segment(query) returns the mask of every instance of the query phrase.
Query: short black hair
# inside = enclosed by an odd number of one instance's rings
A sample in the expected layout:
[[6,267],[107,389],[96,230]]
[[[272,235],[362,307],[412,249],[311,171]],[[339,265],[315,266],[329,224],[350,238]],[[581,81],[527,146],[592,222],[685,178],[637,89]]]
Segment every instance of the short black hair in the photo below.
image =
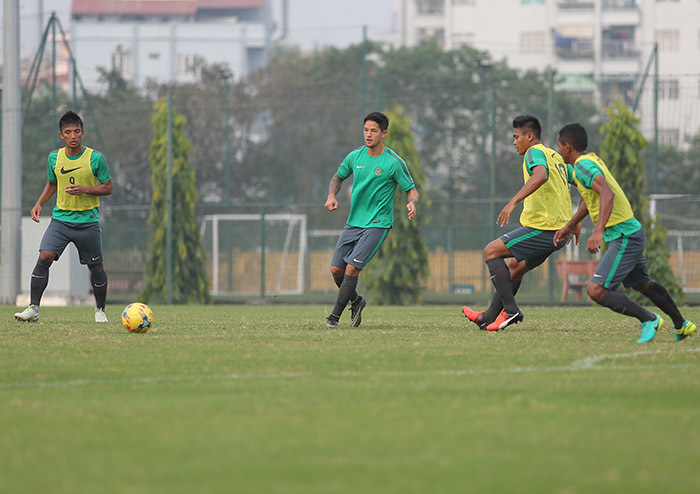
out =
[[388,117],[384,114],[380,112],[372,112],[367,115],[362,123],[366,123],[368,121],[372,121],[376,122],[379,126],[381,131],[387,130],[389,126],[389,121]]
[[79,125],[82,130],[83,126],[83,122],[79,115],[72,111],[68,111],[63,115],[59,121],[59,130],[62,130],[65,126],[70,125]]
[[535,117],[531,115],[518,115],[513,121],[513,129],[521,129],[527,132],[533,132],[538,140],[541,139],[541,126],[539,120]]
[[565,126],[559,131],[559,141],[563,143],[568,143],[577,151],[581,152],[586,151],[588,144],[587,132],[583,126],[577,123],[573,123]]

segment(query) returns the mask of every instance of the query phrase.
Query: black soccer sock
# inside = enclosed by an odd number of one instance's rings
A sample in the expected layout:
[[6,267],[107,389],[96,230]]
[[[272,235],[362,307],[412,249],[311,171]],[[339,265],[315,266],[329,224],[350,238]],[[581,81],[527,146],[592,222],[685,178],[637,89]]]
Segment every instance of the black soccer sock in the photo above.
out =
[[339,319],[348,302],[357,298],[356,288],[358,283],[359,276],[350,276],[346,274],[341,285],[340,284],[337,300],[331,315]]
[[[483,312],[482,322],[489,324],[496,319],[503,308],[502,300],[499,293],[497,291],[492,298],[491,303],[487,310]],[[513,295],[514,297],[518,291],[521,284],[522,280],[512,280],[512,278],[510,283]]]
[[40,304],[42,296],[48,284],[49,276],[49,269],[53,261],[45,260],[39,258],[32,273],[30,285],[30,304],[34,305],[38,307]]
[[333,279],[336,285],[337,285],[339,289],[344,279],[344,273],[342,276],[338,277],[333,276]]
[[496,290],[500,295],[505,311],[510,314],[514,314],[518,312],[518,307],[515,301],[510,282],[511,282],[509,270],[503,258],[496,258],[486,261],[487,266],[491,275],[491,280]]
[[103,263],[89,267],[91,275],[91,283],[96,302],[96,307],[103,310],[105,309],[106,301],[108,278],[106,273],[103,267]]
[[651,300],[654,304],[671,318],[676,328],[680,328],[686,319],[681,314],[676,304],[664,286],[663,286],[653,281],[649,285],[647,291],[642,293]]
[[627,316],[636,317],[641,323],[655,319],[654,315],[643,307],[632,300],[628,296],[621,292],[611,290],[606,293],[598,303],[603,306],[607,307],[614,311]]

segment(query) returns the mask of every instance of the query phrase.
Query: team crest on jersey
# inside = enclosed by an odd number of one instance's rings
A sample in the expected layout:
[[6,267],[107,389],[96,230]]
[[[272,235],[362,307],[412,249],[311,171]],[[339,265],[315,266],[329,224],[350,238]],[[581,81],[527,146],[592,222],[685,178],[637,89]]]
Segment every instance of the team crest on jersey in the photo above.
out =
[[377,176],[382,175],[380,174],[384,171],[383,170],[379,168],[375,168],[374,171],[375,175]]

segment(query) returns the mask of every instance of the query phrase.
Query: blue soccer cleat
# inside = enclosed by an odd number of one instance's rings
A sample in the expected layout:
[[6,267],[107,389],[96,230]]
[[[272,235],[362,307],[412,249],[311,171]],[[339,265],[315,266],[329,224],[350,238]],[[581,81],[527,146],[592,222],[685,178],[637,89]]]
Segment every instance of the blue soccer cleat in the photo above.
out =
[[662,330],[663,324],[663,320],[658,314],[654,313],[655,319],[650,321],[646,321],[641,324],[641,337],[637,341],[637,343],[644,343],[651,342],[655,337],[658,331]]

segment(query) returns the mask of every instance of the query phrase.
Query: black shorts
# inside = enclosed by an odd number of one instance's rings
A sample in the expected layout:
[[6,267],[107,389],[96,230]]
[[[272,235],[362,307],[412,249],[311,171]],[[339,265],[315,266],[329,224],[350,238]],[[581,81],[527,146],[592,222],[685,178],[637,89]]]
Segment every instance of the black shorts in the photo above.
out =
[[103,262],[102,249],[101,229],[99,222],[79,223],[70,223],[52,219],[43,236],[39,249],[52,252],[59,258],[69,243],[73,242],[78,251],[81,264],[91,265]]
[[541,230],[530,227],[521,227],[503,235],[500,238],[513,256],[518,261],[525,260],[526,265],[529,269],[533,269],[541,264],[554,252],[566,245],[566,240],[561,241],[558,245],[554,245],[553,241],[556,231],[552,230]]
[[375,254],[383,242],[391,228],[362,228],[346,225],[337,243],[331,264],[344,269],[348,264],[352,265],[361,270],[362,270]]
[[591,281],[613,291],[621,282],[626,287],[633,287],[651,281],[644,253],[646,238],[644,230],[640,229],[633,234],[620,237],[607,243],[607,249],[601,259],[591,280]]

